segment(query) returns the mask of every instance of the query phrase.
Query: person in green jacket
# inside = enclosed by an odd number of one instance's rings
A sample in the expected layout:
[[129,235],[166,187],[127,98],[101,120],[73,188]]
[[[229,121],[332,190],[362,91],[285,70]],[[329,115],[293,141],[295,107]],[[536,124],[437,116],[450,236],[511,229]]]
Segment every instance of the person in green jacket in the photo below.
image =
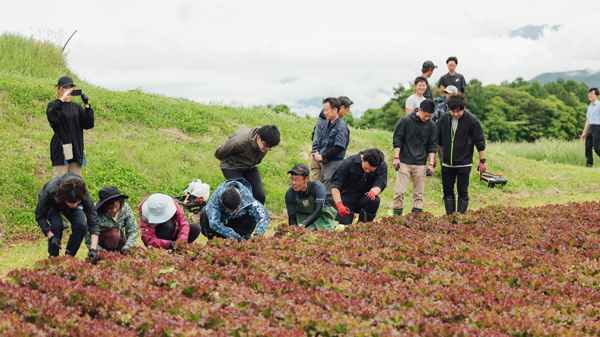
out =
[[[121,194],[117,186],[109,186],[101,189],[98,194],[100,200],[95,205],[101,232],[99,236],[98,245],[98,249],[104,249],[110,251],[115,251],[122,252],[134,246],[139,235],[139,231],[133,211],[125,199],[129,199],[127,195]],[[91,244],[91,236],[88,229],[85,239],[86,244],[89,248]]]

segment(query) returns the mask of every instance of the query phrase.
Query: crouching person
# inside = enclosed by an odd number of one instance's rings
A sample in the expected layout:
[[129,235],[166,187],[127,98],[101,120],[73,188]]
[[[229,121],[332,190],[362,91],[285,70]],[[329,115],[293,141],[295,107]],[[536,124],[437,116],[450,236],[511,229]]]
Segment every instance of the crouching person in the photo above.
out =
[[92,263],[96,265],[98,258],[96,251],[100,230],[95,208],[84,181],[80,176],[72,172],[68,172],[47,182],[39,192],[38,201],[35,212],[36,219],[43,233],[48,239],[48,251],[50,256],[58,256],[61,248],[61,241],[64,227],[61,213],[71,222],[72,232],[67,243],[65,254],[76,256],[77,252],[86,233],[86,229],[90,231],[91,241],[88,256],[92,258]]
[[327,200],[326,190],[323,184],[318,181],[310,180],[308,166],[301,164],[297,164],[287,173],[291,175],[290,180],[291,186],[285,194],[285,201],[289,219],[289,225],[297,225],[304,226],[310,230],[331,230],[335,228],[335,219],[337,212],[328,205]]
[[[95,205],[100,228],[100,232],[97,249],[104,249],[110,251],[122,252],[134,246],[139,234],[138,227],[136,223],[134,214],[129,204],[124,200],[129,198],[127,195],[121,194],[117,186],[109,186],[101,189],[98,194],[99,200]],[[86,233],[85,241],[88,248],[91,246],[91,234],[89,230]]]
[[142,240],[145,245],[165,249],[174,249],[176,240],[185,240],[189,243],[193,242],[198,238],[200,231],[200,226],[196,223],[189,223],[182,208],[177,203],[174,199],[167,195],[158,193],[152,195],[141,203],[138,207],[141,222]]
[[253,232],[257,235],[263,234],[269,225],[270,217],[264,205],[253,197],[252,188],[249,182],[241,178],[237,178],[228,180],[217,187],[206,206],[202,211],[200,217],[200,223],[203,235],[210,239],[216,237],[234,239],[240,242],[251,238]]
[[358,222],[367,222],[372,221],[375,217],[380,204],[380,200],[378,196],[387,186],[387,165],[384,159],[384,155],[379,149],[371,148],[357,154],[344,159],[332,177],[332,193],[338,212],[336,219],[341,224],[347,225],[352,223],[353,219],[354,213],[359,213]]

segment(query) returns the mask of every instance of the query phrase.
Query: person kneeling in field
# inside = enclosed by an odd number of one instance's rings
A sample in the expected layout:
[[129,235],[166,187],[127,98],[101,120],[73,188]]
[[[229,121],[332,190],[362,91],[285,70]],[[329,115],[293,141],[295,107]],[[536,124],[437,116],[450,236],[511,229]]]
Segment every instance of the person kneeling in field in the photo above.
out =
[[335,218],[340,224],[347,225],[352,223],[353,219],[354,213],[359,212],[358,222],[367,222],[372,221],[375,217],[380,204],[380,200],[378,196],[387,186],[387,165],[384,159],[384,155],[379,149],[371,148],[345,159],[340,165],[332,177],[332,193],[339,215]]
[[60,251],[64,225],[61,215],[62,213],[71,223],[72,231],[67,244],[65,253],[75,257],[86,233],[86,227],[91,234],[91,241],[88,256],[92,258],[92,263],[96,265],[98,258],[96,251],[100,229],[93,202],[87,190],[84,180],[77,173],[69,172],[48,181],[39,192],[35,215],[37,221],[43,233],[48,239],[48,251],[50,256],[58,256]]
[[200,215],[200,223],[203,235],[210,239],[216,237],[234,239],[240,242],[251,238],[253,231],[255,236],[264,234],[269,224],[270,217],[264,205],[253,197],[252,188],[249,182],[241,178],[231,179],[218,186]]
[[193,242],[198,238],[200,231],[200,226],[196,223],[189,223],[182,209],[173,198],[164,194],[154,194],[139,204],[138,209],[141,221],[142,241],[147,246],[152,246],[156,248],[170,249],[174,249],[176,240],[185,240],[189,243]]
[[289,225],[295,225],[304,226],[310,230],[332,230],[335,226],[335,217],[338,213],[327,204],[327,199],[325,187],[322,183],[318,181],[310,180],[308,166],[301,164],[297,164],[287,173],[291,175],[290,180],[291,186],[285,194],[285,201],[289,219]]
[[[121,194],[117,186],[109,186],[101,189],[98,194],[99,200],[95,205],[100,227],[100,232],[97,249],[122,252],[134,246],[139,234],[138,226],[137,226],[134,214],[130,206],[125,200],[129,198],[127,195]],[[85,239],[86,246],[91,247],[91,234],[88,228]]]

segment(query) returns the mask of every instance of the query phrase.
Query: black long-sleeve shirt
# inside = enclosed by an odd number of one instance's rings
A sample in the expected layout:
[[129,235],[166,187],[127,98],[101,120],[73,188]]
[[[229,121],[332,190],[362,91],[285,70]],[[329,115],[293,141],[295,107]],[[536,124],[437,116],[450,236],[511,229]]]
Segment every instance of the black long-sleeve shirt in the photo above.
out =
[[394,148],[400,148],[400,161],[405,164],[412,165],[425,165],[427,162],[428,153],[435,153],[438,141],[436,125],[433,121],[429,120],[424,123],[417,115],[417,111],[413,111],[411,114],[401,117],[394,130],[393,137],[393,144]]
[[65,161],[62,144],[72,143],[73,159],[67,161],[70,163],[75,162],[83,165],[84,153],[84,149],[83,130],[93,128],[95,123],[94,112],[92,108],[85,108],[79,104],[74,102],[63,102],[58,99],[49,103],[47,107],[47,118],[54,132],[50,145],[50,151],[52,166],[65,165]]
[[367,173],[363,170],[361,157],[362,152],[355,155],[350,156],[343,160],[331,179],[332,188],[336,188],[339,189],[342,196],[362,194],[366,193],[374,187],[379,187],[383,191],[387,185],[387,164],[383,161],[374,171]]
[[442,165],[447,166],[461,166],[473,164],[473,158],[474,146],[480,151],[484,151],[486,146],[485,137],[480,123],[476,116],[465,110],[462,116],[458,119],[456,131],[452,131],[452,117],[449,112],[441,116],[437,124],[438,132],[438,144],[444,147]]

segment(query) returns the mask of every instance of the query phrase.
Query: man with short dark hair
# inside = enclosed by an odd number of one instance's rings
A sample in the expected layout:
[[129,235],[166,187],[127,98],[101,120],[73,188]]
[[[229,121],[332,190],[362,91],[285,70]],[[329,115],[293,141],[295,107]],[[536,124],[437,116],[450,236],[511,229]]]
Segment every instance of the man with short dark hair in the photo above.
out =
[[580,139],[585,139],[585,153],[587,162],[586,167],[593,167],[593,153],[592,148],[600,157],[600,103],[598,99],[599,92],[598,88],[590,88],[588,92],[588,98],[591,102],[587,110],[585,127]]
[[[485,144],[485,137],[480,123],[476,116],[465,110],[466,104],[466,99],[463,93],[452,94],[448,99],[448,105],[451,113],[443,115],[437,123],[438,133],[438,144],[444,147],[442,162],[442,181],[446,214],[451,214],[457,211],[462,214],[467,211],[469,202],[468,188],[469,184],[469,178],[473,161],[474,146],[478,149],[480,161],[477,167],[481,173],[486,171]],[[457,207],[454,191],[455,182],[458,193],[458,205]]]
[[384,155],[379,149],[371,148],[352,156],[350,156],[343,161],[336,171],[331,180],[333,197],[338,213],[336,219],[341,224],[347,225],[352,223],[353,219],[354,213],[359,213],[358,222],[371,222],[375,217],[380,204],[380,198],[377,196],[387,187],[387,165],[384,159]]
[[441,77],[439,81],[438,88],[442,87],[445,88],[451,85],[453,85],[463,94],[467,83],[465,79],[464,76],[456,72],[456,69],[458,62],[457,58],[455,56],[451,56],[446,61],[448,68],[449,72]]
[[248,181],[251,186],[252,193],[255,199],[264,204],[266,198],[262,181],[259,170],[257,166],[271,149],[278,145],[280,141],[280,133],[276,125],[265,125],[265,126],[249,128],[243,128],[236,131],[220,146],[215,151],[215,157],[221,161],[220,166],[224,176],[227,180],[231,179],[242,178]]
[[405,106],[406,114],[408,115],[413,112],[413,110],[419,107],[421,102],[427,98],[423,97],[425,92],[428,87],[427,80],[424,76],[418,76],[414,82],[415,93],[408,97],[406,101]]
[[425,61],[422,66],[422,76],[426,78],[427,87],[426,90],[423,95],[425,98],[433,101],[433,95],[430,88],[428,81],[428,79],[432,76],[434,69],[438,67],[431,61]]

